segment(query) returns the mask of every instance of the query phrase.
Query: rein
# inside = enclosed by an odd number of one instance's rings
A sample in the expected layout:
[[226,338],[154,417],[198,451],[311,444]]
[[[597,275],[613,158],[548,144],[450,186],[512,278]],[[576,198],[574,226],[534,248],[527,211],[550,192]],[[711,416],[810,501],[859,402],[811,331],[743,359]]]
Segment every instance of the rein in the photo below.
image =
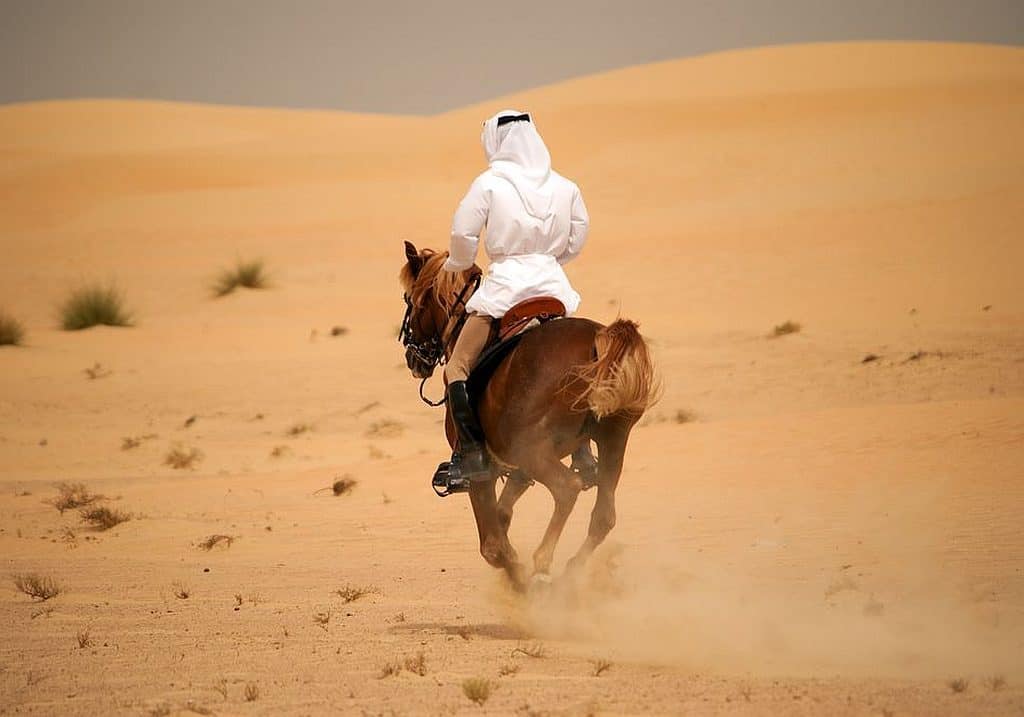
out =
[[[432,367],[442,366],[446,363],[449,345],[436,335],[422,341],[414,341],[410,327],[413,307],[411,300],[406,296],[406,310],[398,337],[400,342],[422,362]],[[456,296],[452,308],[453,312],[463,307],[458,317],[449,318],[449,323],[442,332],[442,336],[457,337],[468,318],[468,312],[465,307],[468,297],[478,289],[481,281],[481,275],[477,274],[463,286],[462,290]],[[429,406],[436,407],[444,405],[447,401],[446,395],[434,402],[425,395],[425,385],[430,376],[422,379],[419,388],[419,395],[422,401]]]

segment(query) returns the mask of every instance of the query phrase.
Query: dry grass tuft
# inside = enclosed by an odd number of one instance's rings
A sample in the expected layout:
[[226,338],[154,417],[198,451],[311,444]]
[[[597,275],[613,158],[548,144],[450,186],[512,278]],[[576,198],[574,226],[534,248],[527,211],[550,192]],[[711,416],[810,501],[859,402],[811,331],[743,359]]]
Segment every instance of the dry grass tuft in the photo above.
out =
[[365,435],[368,437],[379,438],[395,438],[401,436],[405,429],[404,424],[392,419],[382,419],[371,424],[367,430]]
[[480,706],[484,705],[497,685],[487,678],[475,677],[477,678],[469,678],[463,681],[462,686],[463,692],[468,699]]
[[93,645],[91,634],[91,628],[88,627],[83,630],[78,631],[76,634],[76,640],[80,649],[85,649]]
[[172,592],[176,598],[183,600],[187,599],[191,596],[192,592],[191,588],[179,582],[172,583]]
[[80,515],[83,521],[87,522],[94,528],[101,531],[108,530],[118,525],[131,519],[131,514],[104,506],[89,508],[80,511]]
[[994,675],[986,680],[986,685],[993,691],[999,691],[1006,687],[1007,683],[1005,676],[1001,675]]
[[19,591],[34,599],[45,601],[55,597],[62,592],[61,586],[52,578],[48,576],[44,576],[34,573],[28,573],[24,574],[18,574],[13,576],[14,585]]
[[273,458],[279,458],[283,457],[291,452],[290,446],[283,445],[277,445],[271,450],[270,455]]
[[513,657],[517,654],[521,654],[535,659],[544,658],[547,654],[546,647],[541,643],[535,643],[527,645],[520,645],[513,649],[511,654]]
[[614,665],[611,661],[601,658],[603,659],[596,659],[591,661],[593,668],[592,675],[599,678],[604,672],[610,669]]
[[247,702],[254,702],[260,697],[260,691],[258,685],[251,682],[246,684],[244,691],[244,697]]
[[424,677],[427,673],[427,669],[426,660],[424,652],[419,651],[415,657],[407,657],[404,662],[405,669],[410,672]]
[[59,311],[62,329],[67,330],[80,330],[99,325],[114,326],[131,326],[130,314],[125,310],[123,295],[114,285],[105,287],[98,285],[91,285],[74,290],[61,306]]
[[180,444],[175,444],[165,457],[164,464],[170,466],[175,469],[192,469],[198,461],[202,460],[203,456],[202,452],[196,448],[187,449]]
[[78,508],[89,505],[104,498],[104,496],[99,494],[91,494],[83,483],[62,483],[57,486],[58,490],[58,496],[52,500],[52,503],[62,515],[66,510]]
[[349,492],[358,484],[358,481],[347,474],[337,479],[332,483],[331,490],[335,496],[340,496]]
[[301,422],[293,425],[285,432],[288,437],[296,437],[313,430],[313,426],[308,423]]
[[229,548],[238,537],[224,534],[213,534],[197,543],[197,547],[204,550],[209,551],[218,546]]
[[377,675],[377,679],[384,679],[390,677],[399,675],[402,669],[401,664],[396,661],[390,661],[383,664],[379,670]]
[[3,312],[0,312],[0,346],[8,345],[15,346],[20,346],[24,338],[25,333],[23,325],[15,319]]
[[253,289],[263,289],[269,287],[269,278],[265,272],[264,265],[261,260],[246,261],[238,260],[233,268],[225,269],[220,272],[212,288],[214,294],[218,297],[225,296],[233,292],[239,287]]
[[776,338],[791,334],[798,333],[802,328],[801,324],[788,320],[783,323],[775,326],[770,335],[771,338]]
[[947,684],[954,693],[963,693],[969,688],[969,680],[962,678],[957,678],[949,681]]
[[105,367],[101,363],[97,362],[91,367],[83,370],[89,380],[95,380],[108,377],[113,373],[111,370]]
[[685,424],[696,420],[696,416],[691,412],[684,409],[678,409],[675,414],[674,419],[677,424]]
[[332,614],[330,610],[313,612],[313,622],[322,629],[327,631]]
[[348,585],[334,592],[342,599],[344,603],[351,603],[368,595],[378,593],[380,589],[373,587],[360,587]]
[[500,666],[498,670],[498,674],[500,677],[511,676],[516,674],[520,671],[521,667],[518,663],[510,662]]

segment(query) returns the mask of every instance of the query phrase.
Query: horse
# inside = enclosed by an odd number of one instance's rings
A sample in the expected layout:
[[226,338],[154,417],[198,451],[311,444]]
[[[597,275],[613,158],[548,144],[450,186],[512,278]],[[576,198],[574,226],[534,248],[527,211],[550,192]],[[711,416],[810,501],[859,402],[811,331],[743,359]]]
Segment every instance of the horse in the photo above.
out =
[[[571,470],[561,460],[593,441],[599,450],[596,477],[597,494],[585,541],[566,566],[566,574],[576,574],[616,524],[615,497],[630,432],[645,411],[657,400],[659,384],[647,344],[633,321],[619,319],[606,326],[585,318],[560,318],[529,329],[516,346],[498,365],[477,402],[477,410],[492,468],[490,478],[470,483],[469,495],[479,535],[480,553],[489,565],[504,570],[517,590],[524,590],[529,583],[526,572],[509,540],[508,531],[516,502],[534,481],[547,487],[554,499],[554,510],[540,544],[533,555],[533,581],[549,581],[551,565],[558,540],[584,486],[579,474]],[[413,376],[424,382],[450,354],[466,316],[465,303],[480,282],[481,270],[475,265],[461,273],[441,270],[448,253],[416,248],[405,241],[405,262],[399,275],[407,309],[400,338],[406,347],[406,363]],[[446,416],[447,441],[454,447],[456,438],[450,416]],[[498,474],[508,475],[500,497],[495,494]]]

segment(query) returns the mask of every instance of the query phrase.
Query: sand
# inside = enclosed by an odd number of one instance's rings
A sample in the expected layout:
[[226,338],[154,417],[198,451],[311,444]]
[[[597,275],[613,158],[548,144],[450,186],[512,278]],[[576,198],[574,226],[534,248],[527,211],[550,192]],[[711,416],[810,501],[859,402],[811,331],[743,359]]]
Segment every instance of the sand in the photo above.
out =
[[[320,113],[118,101],[49,102],[0,107],[0,307],[26,324],[25,346],[0,349],[0,714],[851,714],[1019,714],[1024,708],[1024,241],[1024,50],[967,45],[851,44],[769,48],[628,68],[426,118]],[[579,181],[593,217],[592,241],[569,271],[593,319],[636,318],[653,344],[665,384],[664,398],[634,431],[619,492],[618,524],[581,583],[520,600],[480,558],[467,499],[435,499],[427,481],[444,452],[439,412],[421,404],[394,337],[403,307],[396,279],[404,240],[443,248],[452,210],[483,162],[477,140],[481,119],[508,105],[533,111],[561,172]],[[116,281],[135,326],[60,332],[55,309],[74,285]],[[51,504],[61,481],[81,482],[133,519],[97,532]],[[212,299],[209,288],[219,269],[256,256],[265,260],[272,286]],[[550,498],[537,486],[521,501],[511,533],[528,557],[550,512]],[[556,556],[556,576],[585,533],[593,492],[580,500]],[[54,577],[64,591],[43,603],[18,592],[9,576],[29,572]],[[482,708],[466,699],[462,682],[477,676],[496,686]],[[175,445],[202,453],[191,469],[163,464]],[[345,474],[359,482],[344,496],[322,490]],[[236,538],[207,552],[196,544],[215,533]],[[801,331],[770,339],[773,326],[798,321]],[[370,592],[346,604],[346,587]]]

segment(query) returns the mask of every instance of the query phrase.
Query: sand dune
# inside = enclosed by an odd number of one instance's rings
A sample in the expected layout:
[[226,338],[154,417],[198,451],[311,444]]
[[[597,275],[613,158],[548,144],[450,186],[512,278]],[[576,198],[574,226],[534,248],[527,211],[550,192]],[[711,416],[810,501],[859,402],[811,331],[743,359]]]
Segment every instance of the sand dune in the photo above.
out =
[[[849,44],[770,48],[622,69],[423,119],[104,100],[0,106],[0,307],[26,325],[25,347],[0,347],[0,546],[5,574],[36,572],[57,578],[65,592],[36,603],[7,583],[0,593],[0,712],[41,714],[154,713],[448,713],[476,708],[461,692],[464,679],[480,675],[498,684],[483,711],[507,713],[1016,714],[1024,707],[1024,532],[1024,291],[1024,50],[939,44]],[[666,395],[634,433],[620,492],[618,527],[596,558],[583,593],[523,604],[479,558],[467,500],[434,498],[426,482],[443,451],[439,414],[420,404],[394,336],[403,309],[397,282],[402,240],[444,247],[452,209],[483,163],[477,140],[481,119],[506,105],[533,111],[561,172],[580,182],[593,218],[592,243],[569,271],[593,319],[636,318],[656,347]],[[72,286],[95,280],[117,282],[135,318],[134,327],[59,332],[55,308]],[[59,481],[82,482],[134,519],[97,533],[49,504]],[[216,272],[240,258],[263,257],[272,287],[211,298]],[[538,487],[524,498],[512,530],[526,555],[539,538],[551,501]],[[583,538],[592,495],[584,494],[557,556],[563,561]],[[176,470],[163,461],[173,445],[202,452],[192,469]],[[422,654],[428,668],[378,679],[387,664]],[[359,482],[349,495],[316,492],[347,473]],[[207,552],[194,545],[214,533],[238,538]],[[347,586],[375,588],[352,603],[335,593]],[[786,319],[803,325],[798,334],[767,338]],[[109,374],[91,380],[83,371],[99,363]],[[593,660],[615,663],[597,678]]]

